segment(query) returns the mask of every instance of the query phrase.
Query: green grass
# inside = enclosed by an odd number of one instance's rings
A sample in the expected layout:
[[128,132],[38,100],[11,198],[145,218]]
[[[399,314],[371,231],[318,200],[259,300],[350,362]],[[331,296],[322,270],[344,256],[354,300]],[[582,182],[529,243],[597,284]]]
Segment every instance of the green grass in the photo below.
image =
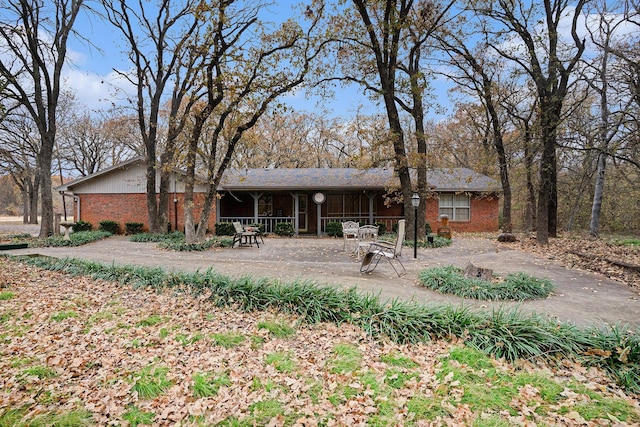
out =
[[132,389],[132,391],[137,393],[140,398],[145,399],[152,399],[161,395],[172,385],[171,381],[166,377],[169,371],[167,367],[155,367],[150,365],[145,367],[139,372],[132,375],[134,382]]
[[269,364],[274,366],[277,371],[283,373],[290,373],[295,371],[296,365],[293,359],[293,355],[289,352],[283,352],[279,351],[279,352],[270,353],[265,356],[265,363]]
[[153,314],[144,319],[143,319],[136,323],[136,326],[143,327],[148,327],[157,325],[165,322],[168,320],[163,316]]
[[113,234],[105,231],[81,231],[79,232],[70,233],[70,240],[65,240],[63,235],[53,236],[43,239],[29,240],[29,247],[51,247],[74,246],[79,246],[83,245],[107,238]]
[[131,405],[127,411],[123,414],[122,418],[127,421],[132,427],[136,427],[139,425],[152,425],[156,415],[152,412],[147,412],[143,411],[134,405]]
[[277,338],[286,338],[292,336],[297,331],[292,327],[282,322],[270,321],[262,321],[257,324],[258,329],[266,329],[273,336]]
[[452,266],[427,268],[419,273],[419,279],[422,286],[442,293],[456,295],[462,297],[483,300],[508,300],[519,301],[546,298],[553,292],[554,286],[549,280],[536,278],[523,273],[509,274],[501,281],[494,283],[479,279],[471,279],[464,277],[462,269]]
[[621,246],[640,246],[640,239],[636,238],[626,238],[622,239],[616,239],[612,241],[613,244]]
[[233,385],[228,374],[224,373],[216,375],[212,373],[204,373],[200,372],[194,374],[192,378],[193,382],[193,396],[196,398],[202,398],[215,396],[221,387],[230,387]]
[[333,373],[340,374],[357,371],[361,367],[362,359],[362,353],[356,346],[346,343],[336,345],[332,352],[332,357],[330,361],[330,372]]
[[13,299],[15,297],[15,293],[10,291],[4,291],[0,292],[0,301],[5,301]]
[[238,333],[229,332],[227,333],[217,333],[212,335],[211,338],[215,344],[222,347],[227,349],[235,347],[243,343],[246,339],[243,335]]
[[58,373],[54,369],[44,366],[34,366],[26,369],[22,371],[23,375],[36,377],[39,379],[44,379],[57,377]]
[[65,320],[69,318],[74,318],[78,317],[78,313],[74,311],[61,311],[55,313],[51,315],[51,320],[58,322]]

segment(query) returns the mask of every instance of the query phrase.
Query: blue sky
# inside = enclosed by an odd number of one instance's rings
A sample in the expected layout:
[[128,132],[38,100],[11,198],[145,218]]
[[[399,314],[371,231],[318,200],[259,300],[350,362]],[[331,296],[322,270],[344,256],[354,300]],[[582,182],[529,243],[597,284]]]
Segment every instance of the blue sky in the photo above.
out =
[[[132,91],[133,89],[114,69],[124,71],[132,67],[123,51],[125,47],[119,31],[110,26],[111,24],[95,16],[91,16],[86,13],[78,18],[76,29],[86,40],[70,39],[69,52],[70,65],[64,71],[65,85],[75,92],[77,100],[92,110],[107,109],[113,104],[123,105],[118,96],[114,96],[116,88]],[[328,100],[324,108],[337,116],[355,116],[357,109],[364,104],[370,113],[375,108],[358,87],[337,90],[338,95],[333,100]],[[297,91],[279,99],[296,110],[319,111],[317,104],[318,99],[306,99],[304,91]],[[270,7],[266,13],[272,16],[273,20],[284,19],[292,14],[292,3],[284,1]]]

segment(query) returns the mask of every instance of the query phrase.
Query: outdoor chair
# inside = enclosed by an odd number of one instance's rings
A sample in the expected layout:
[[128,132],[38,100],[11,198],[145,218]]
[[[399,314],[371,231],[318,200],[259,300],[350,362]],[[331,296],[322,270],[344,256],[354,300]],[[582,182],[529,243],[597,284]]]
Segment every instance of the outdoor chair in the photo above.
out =
[[349,252],[352,252],[356,250],[357,239],[358,235],[359,223],[352,221],[347,221],[342,223],[342,230],[344,242],[344,250],[347,251],[347,246],[349,241],[350,248]]
[[378,237],[379,226],[369,225],[359,226],[356,246],[356,256],[359,261],[361,254],[364,254],[367,250],[370,244],[376,241]]
[[235,232],[232,243],[232,249],[237,242],[239,247],[248,244],[251,246],[255,242],[259,249],[259,244],[257,240],[257,232],[251,231],[246,231],[240,222],[235,221],[231,224],[233,224]]
[[[383,259],[389,262],[399,277],[406,274],[406,270],[400,259],[403,244],[405,236],[405,220],[400,220],[398,223],[398,227],[396,240],[394,244],[386,242],[380,241],[373,242],[369,244],[369,247],[362,260],[360,271],[362,273],[370,273],[375,270],[381,259]],[[402,273],[400,273],[394,264],[397,263],[402,269]]]

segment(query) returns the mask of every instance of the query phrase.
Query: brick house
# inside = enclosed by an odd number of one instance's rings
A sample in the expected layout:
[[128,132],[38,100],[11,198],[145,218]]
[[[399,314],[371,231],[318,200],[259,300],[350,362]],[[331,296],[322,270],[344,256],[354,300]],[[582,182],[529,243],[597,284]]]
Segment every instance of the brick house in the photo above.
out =
[[[227,171],[218,189],[219,196],[208,223],[211,231],[216,222],[240,221],[245,224],[252,223],[263,224],[267,232],[273,231],[277,223],[290,222],[297,234],[323,234],[328,223],[354,220],[366,223],[382,223],[389,229],[404,216],[404,205],[398,202],[393,190],[399,186],[392,170],[383,168],[363,170],[344,168],[328,169],[252,169]],[[80,178],[57,188],[61,192],[74,199],[74,218],[90,222],[95,225],[106,219],[118,221],[122,228],[127,221],[147,223],[145,167],[143,158],[135,158],[89,176]],[[465,168],[429,170],[427,179],[431,190],[427,205],[427,220],[435,230],[441,214],[447,214],[449,218],[452,231],[498,231],[500,185],[495,180]],[[184,229],[183,193],[184,189],[181,171],[171,173],[169,212],[169,221],[172,229]],[[201,207],[205,185],[199,182],[195,187],[196,215]]]

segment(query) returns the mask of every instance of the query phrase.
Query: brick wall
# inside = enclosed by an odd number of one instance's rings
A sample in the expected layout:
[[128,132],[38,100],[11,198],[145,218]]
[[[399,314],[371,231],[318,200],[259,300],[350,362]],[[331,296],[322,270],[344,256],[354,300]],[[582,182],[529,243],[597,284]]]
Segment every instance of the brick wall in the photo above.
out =
[[[76,221],[80,219],[91,223],[94,229],[98,229],[100,221],[111,220],[118,222],[123,233],[125,229],[125,222],[138,222],[144,224],[143,230],[148,231],[148,216],[146,204],[146,194],[83,194],[78,196],[80,200],[80,218],[77,217],[78,213],[77,200],[74,207],[74,217]],[[184,199],[182,194],[177,194],[178,231],[184,231]],[[175,227],[175,211],[173,195],[169,195],[168,215],[172,231]],[[199,215],[205,195],[196,193],[194,197],[195,207],[194,211],[195,221],[199,221]],[[214,205],[208,222],[209,230],[213,231],[216,220]]]
[[[454,221],[450,220],[449,225],[453,232],[477,232],[498,231],[499,221],[499,201],[498,197],[489,198],[487,197],[478,198],[472,196],[470,209],[471,221]],[[434,233],[440,224],[439,215],[439,202],[437,198],[431,198],[427,200],[427,221],[431,226]]]

